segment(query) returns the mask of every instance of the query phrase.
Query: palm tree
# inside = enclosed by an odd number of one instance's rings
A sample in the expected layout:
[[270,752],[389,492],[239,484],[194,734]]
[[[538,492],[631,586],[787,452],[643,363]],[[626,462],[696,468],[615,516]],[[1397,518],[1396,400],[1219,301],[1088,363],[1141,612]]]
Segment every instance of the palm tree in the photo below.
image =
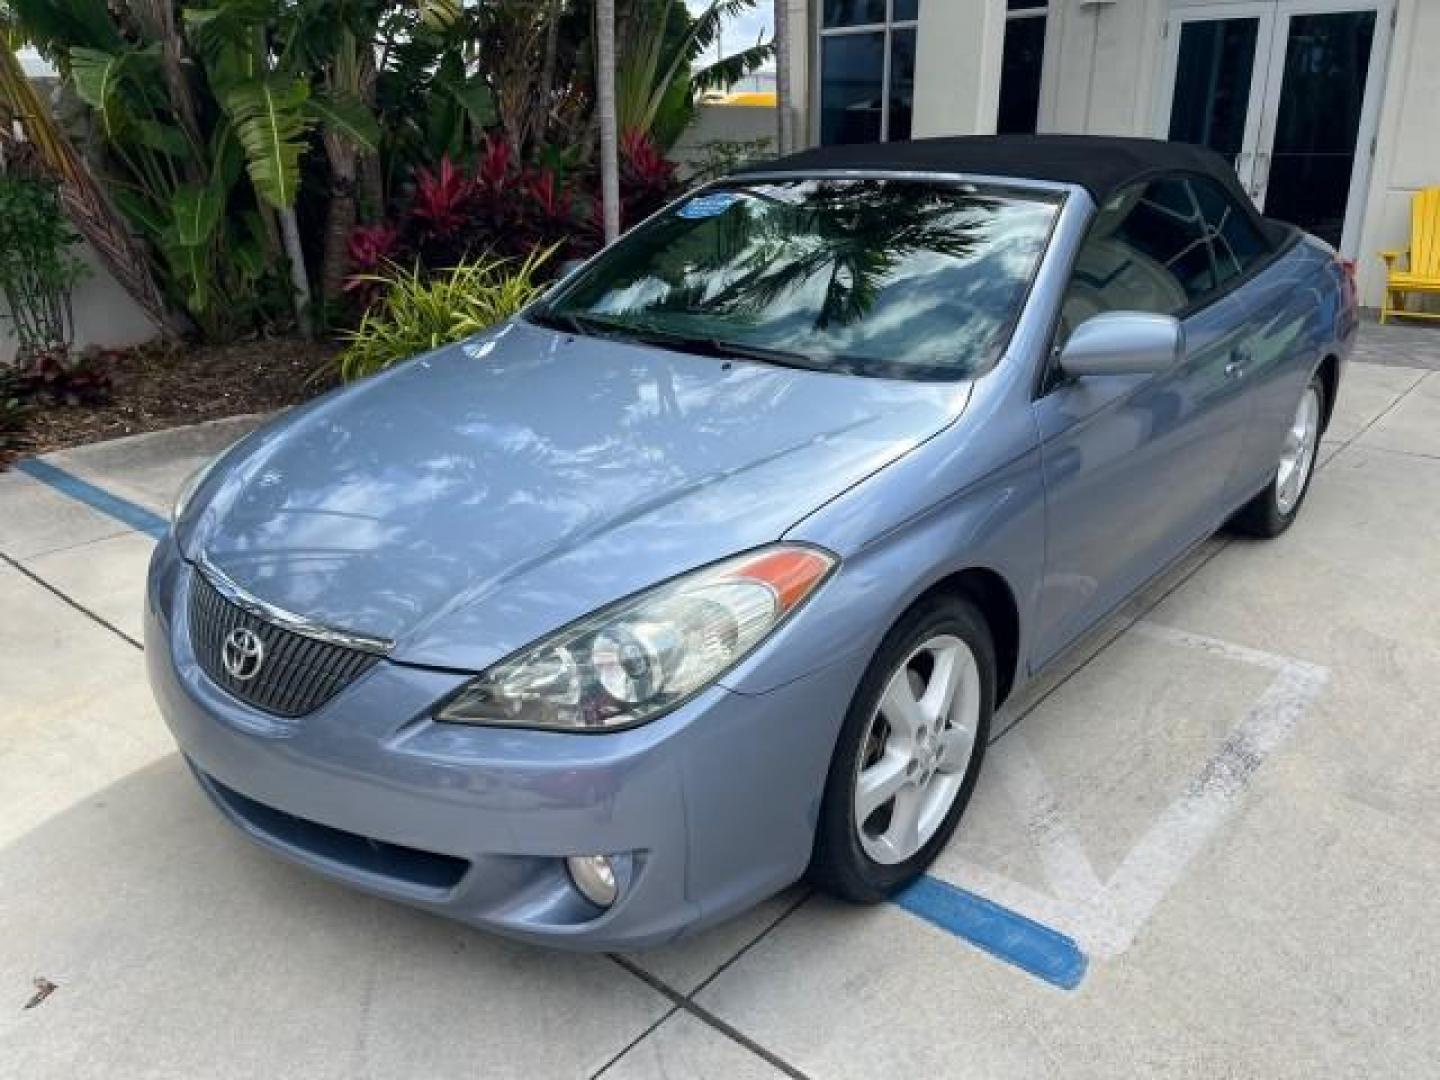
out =
[[615,90],[616,63],[615,58],[615,0],[595,0],[597,113],[601,159],[602,209],[605,243],[612,243],[619,236],[619,183],[617,121]]
[[[619,131],[624,136],[643,132],[663,148],[672,145],[694,117],[696,98],[707,90],[727,89],[758,68],[772,56],[773,42],[761,41],[727,55],[719,48],[721,32],[726,21],[755,6],[760,0],[707,0],[703,9],[692,10],[678,0],[623,0],[618,4],[616,93]],[[718,47],[715,60],[702,65],[698,62],[713,47]]]

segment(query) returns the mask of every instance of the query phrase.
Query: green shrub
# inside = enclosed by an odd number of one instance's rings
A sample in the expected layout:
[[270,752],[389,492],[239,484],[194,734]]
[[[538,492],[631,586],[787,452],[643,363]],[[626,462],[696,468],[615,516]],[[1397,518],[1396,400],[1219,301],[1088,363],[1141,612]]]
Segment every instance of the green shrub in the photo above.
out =
[[535,252],[522,262],[490,257],[462,263],[451,269],[427,276],[418,268],[363,278],[380,287],[384,297],[366,312],[358,328],[346,335],[347,347],[337,361],[341,378],[350,381],[367,376],[418,354],[470,336],[513,315],[539,293],[543,286],[535,281],[537,272],[554,249]]
[[0,292],[7,304],[22,358],[46,350],[67,351],[73,335],[71,292],[86,270],[71,248],[77,239],[61,208],[55,184],[18,175],[0,175]]

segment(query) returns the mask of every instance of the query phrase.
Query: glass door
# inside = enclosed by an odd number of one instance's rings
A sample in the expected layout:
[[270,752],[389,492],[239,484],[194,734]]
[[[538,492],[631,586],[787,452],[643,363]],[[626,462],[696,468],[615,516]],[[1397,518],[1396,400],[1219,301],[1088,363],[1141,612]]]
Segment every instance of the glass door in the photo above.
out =
[[1205,145],[1230,161],[1248,191],[1253,183],[1261,113],[1264,107],[1264,73],[1269,62],[1276,4],[1271,0],[1260,3],[1219,3],[1178,5],[1166,26],[1166,94],[1159,103],[1158,134],[1175,141]]
[[1363,193],[1373,134],[1373,118],[1367,115],[1367,99],[1377,96],[1371,80],[1379,14],[1376,8],[1352,10],[1312,10],[1320,5],[1282,4],[1273,43],[1266,97],[1272,117],[1262,131],[1253,180],[1257,202],[1268,215],[1295,224],[1341,248],[1348,218],[1354,218],[1362,199],[1351,199],[1351,192]]
[[1263,77],[1256,77],[1267,66],[1275,4],[1267,3],[1193,5],[1177,12],[1167,27],[1170,98],[1162,104],[1161,131],[1167,139],[1205,145],[1229,159],[1248,190],[1252,183],[1265,86]]
[[1266,215],[1294,223],[1353,255],[1368,172],[1383,68],[1393,0],[1207,0],[1173,0],[1166,28],[1165,89],[1154,126],[1162,137],[1209,146],[1231,161],[1243,185]]

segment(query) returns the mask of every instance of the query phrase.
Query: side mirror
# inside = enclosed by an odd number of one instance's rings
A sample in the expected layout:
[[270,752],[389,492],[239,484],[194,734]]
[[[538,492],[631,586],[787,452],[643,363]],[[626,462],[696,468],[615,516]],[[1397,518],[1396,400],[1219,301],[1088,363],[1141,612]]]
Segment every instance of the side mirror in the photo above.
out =
[[1184,341],[1183,330],[1178,320],[1171,316],[1141,312],[1113,311],[1094,315],[1076,327],[1063,347],[1058,358],[1059,367],[1067,375],[1075,377],[1161,373],[1174,365],[1183,353]]

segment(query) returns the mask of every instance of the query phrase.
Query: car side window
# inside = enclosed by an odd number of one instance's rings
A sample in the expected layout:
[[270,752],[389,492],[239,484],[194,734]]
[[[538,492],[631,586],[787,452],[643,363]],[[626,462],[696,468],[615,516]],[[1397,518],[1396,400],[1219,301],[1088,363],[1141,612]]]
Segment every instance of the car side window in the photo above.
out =
[[1253,265],[1270,253],[1269,245],[1250,217],[1229,193],[1213,180],[1196,176],[1190,182],[1209,236],[1214,255],[1217,284],[1221,285],[1248,272]]
[[1062,307],[1061,340],[1078,324],[1098,312],[1117,310],[1177,314],[1217,285],[1208,238],[1209,232],[1184,178],[1168,177],[1121,189],[1100,209],[1079,252]]

